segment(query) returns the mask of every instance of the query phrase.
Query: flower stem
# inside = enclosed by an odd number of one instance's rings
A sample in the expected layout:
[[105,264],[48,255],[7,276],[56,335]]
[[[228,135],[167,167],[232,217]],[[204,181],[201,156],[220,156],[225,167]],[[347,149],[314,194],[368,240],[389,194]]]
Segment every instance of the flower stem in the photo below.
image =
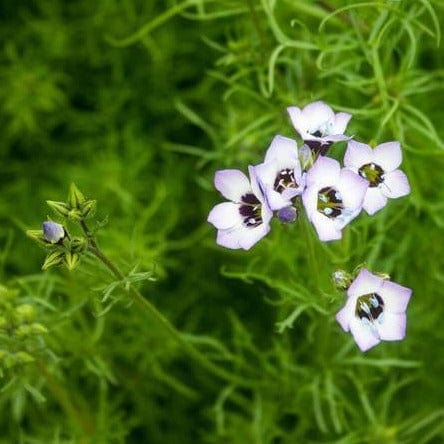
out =
[[[181,333],[173,325],[150,301],[143,297],[139,290],[131,284],[129,286],[129,292],[135,303],[141,307],[165,329],[169,336],[182,346],[184,351],[191,357],[197,361],[203,368],[224,380],[227,380],[243,386],[253,386],[257,383],[251,380],[248,381],[235,375],[213,363],[201,352],[183,337]],[[89,243],[89,251],[101,261],[112,273],[116,278],[123,281],[126,278],[122,271],[108,258],[99,247],[94,237],[84,219],[80,219],[80,225]]]

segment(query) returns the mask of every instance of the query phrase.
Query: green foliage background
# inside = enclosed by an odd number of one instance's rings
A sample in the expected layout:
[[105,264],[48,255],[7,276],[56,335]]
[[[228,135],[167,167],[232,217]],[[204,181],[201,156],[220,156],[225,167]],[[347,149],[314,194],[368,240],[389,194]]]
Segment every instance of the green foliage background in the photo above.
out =
[[[374,443],[444,443],[443,265],[444,189],[444,61],[440,39],[443,28],[444,4],[442,0],[369,1],[335,0],[120,0],[23,0],[3,0],[0,15],[1,54],[0,75],[0,206],[1,284],[20,293],[15,302],[34,305],[37,320],[49,330],[25,344],[6,345],[32,350],[35,361],[4,370],[0,390],[0,443],[209,443],[213,444]],[[221,199],[211,184],[215,170],[258,164],[275,133],[296,137],[284,110],[289,105],[302,106],[318,98],[354,116],[348,130],[364,143],[400,139],[413,194],[392,202],[373,218],[363,215],[345,230],[344,240],[322,245],[302,218],[292,226],[273,224],[271,233],[249,252],[225,250],[215,245],[215,230],[206,223],[207,212]],[[109,221],[99,232],[99,244],[126,273],[152,271],[157,282],[139,281],[140,291],[211,360],[230,372],[233,378],[218,378],[185,353],[154,319],[131,304],[121,285],[102,303],[103,293],[114,285],[111,275],[91,258],[85,257],[75,273],[62,269],[40,272],[44,254],[23,235],[26,229],[39,227],[49,211],[44,200],[63,200],[72,181],[88,196],[98,200],[97,219]],[[344,298],[331,285],[330,273],[338,268],[351,269],[365,261],[372,269],[389,273],[395,281],[413,289],[406,341],[382,344],[363,355],[333,319]],[[340,159],[345,146],[339,146],[333,153]]]

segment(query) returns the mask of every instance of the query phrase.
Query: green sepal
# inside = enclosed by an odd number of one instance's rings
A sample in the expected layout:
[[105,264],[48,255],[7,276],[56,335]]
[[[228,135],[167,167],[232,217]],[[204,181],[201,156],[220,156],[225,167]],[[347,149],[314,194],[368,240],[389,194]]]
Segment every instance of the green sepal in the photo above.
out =
[[88,199],[86,201],[81,204],[80,209],[82,216],[85,218],[89,216],[94,214],[96,208],[96,204],[97,204],[96,200]]
[[42,230],[27,230],[26,233],[27,236],[38,243],[41,246],[46,247],[48,246],[48,242],[45,239]]
[[57,250],[48,254],[42,267],[42,270],[45,270],[53,266],[57,266],[62,264],[64,260],[64,252],[59,250]]
[[70,212],[70,208],[67,204],[63,202],[59,202],[48,200],[46,202],[51,209],[58,215],[62,217],[68,217]]
[[82,204],[84,203],[86,199],[74,183],[71,183],[68,198],[68,203],[72,210],[73,209],[80,209]]
[[80,256],[76,253],[72,252],[66,252],[64,256],[64,261],[67,267],[70,271],[74,270],[78,264],[80,260]]
[[70,244],[70,248],[69,248],[71,252],[80,253],[84,251],[87,247],[87,241],[83,238],[76,237],[72,239],[71,238]]
[[78,221],[81,220],[82,216],[80,209],[74,208],[70,210],[67,216],[69,219]]

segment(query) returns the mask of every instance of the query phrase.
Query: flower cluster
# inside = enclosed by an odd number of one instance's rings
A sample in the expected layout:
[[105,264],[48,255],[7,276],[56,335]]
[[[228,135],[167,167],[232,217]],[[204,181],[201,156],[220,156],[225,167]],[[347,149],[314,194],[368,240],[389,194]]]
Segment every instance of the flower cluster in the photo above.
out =
[[345,332],[350,331],[354,339],[361,351],[366,351],[376,345],[381,341],[396,341],[404,339],[406,327],[406,308],[412,293],[410,289],[388,280],[388,276],[373,274],[363,267],[357,276],[353,279],[343,272],[335,273],[333,278],[338,287],[347,290],[347,299],[345,305],[336,315],[336,319]]
[[[295,140],[278,135],[274,137],[262,164],[249,167],[249,178],[240,171],[232,169],[217,171],[215,177],[215,186],[229,202],[220,203],[211,210],[207,220],[217,228],[217,244],[228,248],[248,250],[270,231],[270,219],[275,215],[284,223],[294,222],[297,218],[299,209],[303,206],[321,241],[330,241],[342,238],[342,229],[364,210],[371,216],[386,205],[388,198],[397,198],[409,194],[410,188],[406,175],[399,169],[402,159],[400,143],[396,141],[383,143],[373,148],[343,134],[352,115],[345,113],[336,113],[325,103],[319,101],[310,104],[303,108],[289,107],[288,112],[292,123],[304,142],[299,150]],[[340,141],[348,141],[342,168],[338,161],[327,156],[330,145]]]

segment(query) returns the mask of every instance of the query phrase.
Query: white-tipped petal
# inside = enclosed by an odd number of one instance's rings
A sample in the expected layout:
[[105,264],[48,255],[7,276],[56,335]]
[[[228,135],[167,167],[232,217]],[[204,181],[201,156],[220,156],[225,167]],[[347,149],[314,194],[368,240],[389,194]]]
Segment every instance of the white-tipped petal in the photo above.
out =
[[354,339],[361,351],[365,352],[379,343],[380,339],[376,331],[372,327],[372,326],[364,322],[355,316],[350,320],[350,330],[352,334]]
[[344,158],[344,165],[349,168],[357,170],[362,166],[369,163],[373,162],[373,151],[370,146],[365,144],[350,140],[347,145],[347,149]]
[[239,244],[241,248],[245,250],[249,250],[253,246],[261,239],[270,231],[270,226],[267,224],[262,223],[262,224],[256,227],[252,228],[247,228],[243,229],[243,233],[239,240]]
[[374,214],[384,207],[387,203],[387,198],[382,192],[379,187],[372,187],[374,188],[368,187],[364,200],[363,205],[364,210],[370,215]]
[[409,194],[411,190],[407,177],[404,172],[400,170],[396,170],[385,174],[383,183],[379,185],[381,192],[386,196],[390,198],[398,198]]
[[335,135],[336,134],[342,134],[344,133],[349,122],[352,116],[352,115],[347,113],[341,112],[340,112],[335,115],[335,120],[333,130]]
[[334,186],[338,181],[340,177],[340,172],[341,170],[339,162],[334,159],[328,157],[320,156],[314,164],[307,173],[306,180],[307,186],[310,186],[314,184],[318,185],[318,189],[329,186]]
[[231,249],[240,249],[241,247],[239,243],[240,240],[243,235],[242,225],[237,226],[239,227],[234,227],[230,229],[223,230],[219,230],[217,233],[216,243],[221,246]]
[[302,114],[300,108],[293,106],[287,108],[287,111],[290,117],[292,123],[294,127],[301,137],[304,138],[304,136],[307,132],[307,125],[308,123],[306,119]]
[[379,334],[379,335],[382,340],[391,341],[401,340],[404,339],[406,330],[406,317],[405,313],[392,313],[384,311],[383,316],[382,322],[379,322],[379,318],[375,321],[375,325]]
[[347,292],[348,296],[360,296],[373,293],[378,293],[378,291],[382,286],[383,282],[382,278],[371,273],[366,269],[362,268],[357,276],[350,286]]
[[402,161],[402,156],[400,144],[397,140],[392,142],[387,142],[379,145],[375,147],[373,151],[374,157],[374,162],[381,167],[384,171],[389,172],[394,170],[398,168]]
[[229,202],[224,202],[216,205],[210,212],[207,221],[209,222],[217,228],[223,230],[231,228],[237,225],[241,224],[243,219],[239,211],[240,205],[235,203]]
[[335,240],[342,239],[342,231],[338,230],[334,220],[327,217],[317,211],[312,215],[311,219],[320,240],[325,242]]
[[214,182],[216,189],[226,198],[234,202],[240,202],[243,195],[247,194],[252,192],[251,186],[249,181],[246,175],[239,170],[231,169],[227,169],[225,170],[220,170],[215,173],[215,177]]
[[338,183],[337,188],[341,195],[343,203],[345,208],[356,209],[362,206],[362,203],[368,187],[368,182],[357,174],[350,170],[346,169],[342,169],[340,173],[340,178]]
[[294,167],[294,163],[298,163],[298,153],[297,144],[295,140],[285,137],[278,135],[273,138],[273,139],[266,153],[264,161],[266,163],[271,161],[275,161],[279,169],[290,168]]
[[395,313],[401,313],[405,312],[410,299],[412,293],[411,289],[390,281],[384,281],[378,293],[383,300],[384,304],[384,311]]

